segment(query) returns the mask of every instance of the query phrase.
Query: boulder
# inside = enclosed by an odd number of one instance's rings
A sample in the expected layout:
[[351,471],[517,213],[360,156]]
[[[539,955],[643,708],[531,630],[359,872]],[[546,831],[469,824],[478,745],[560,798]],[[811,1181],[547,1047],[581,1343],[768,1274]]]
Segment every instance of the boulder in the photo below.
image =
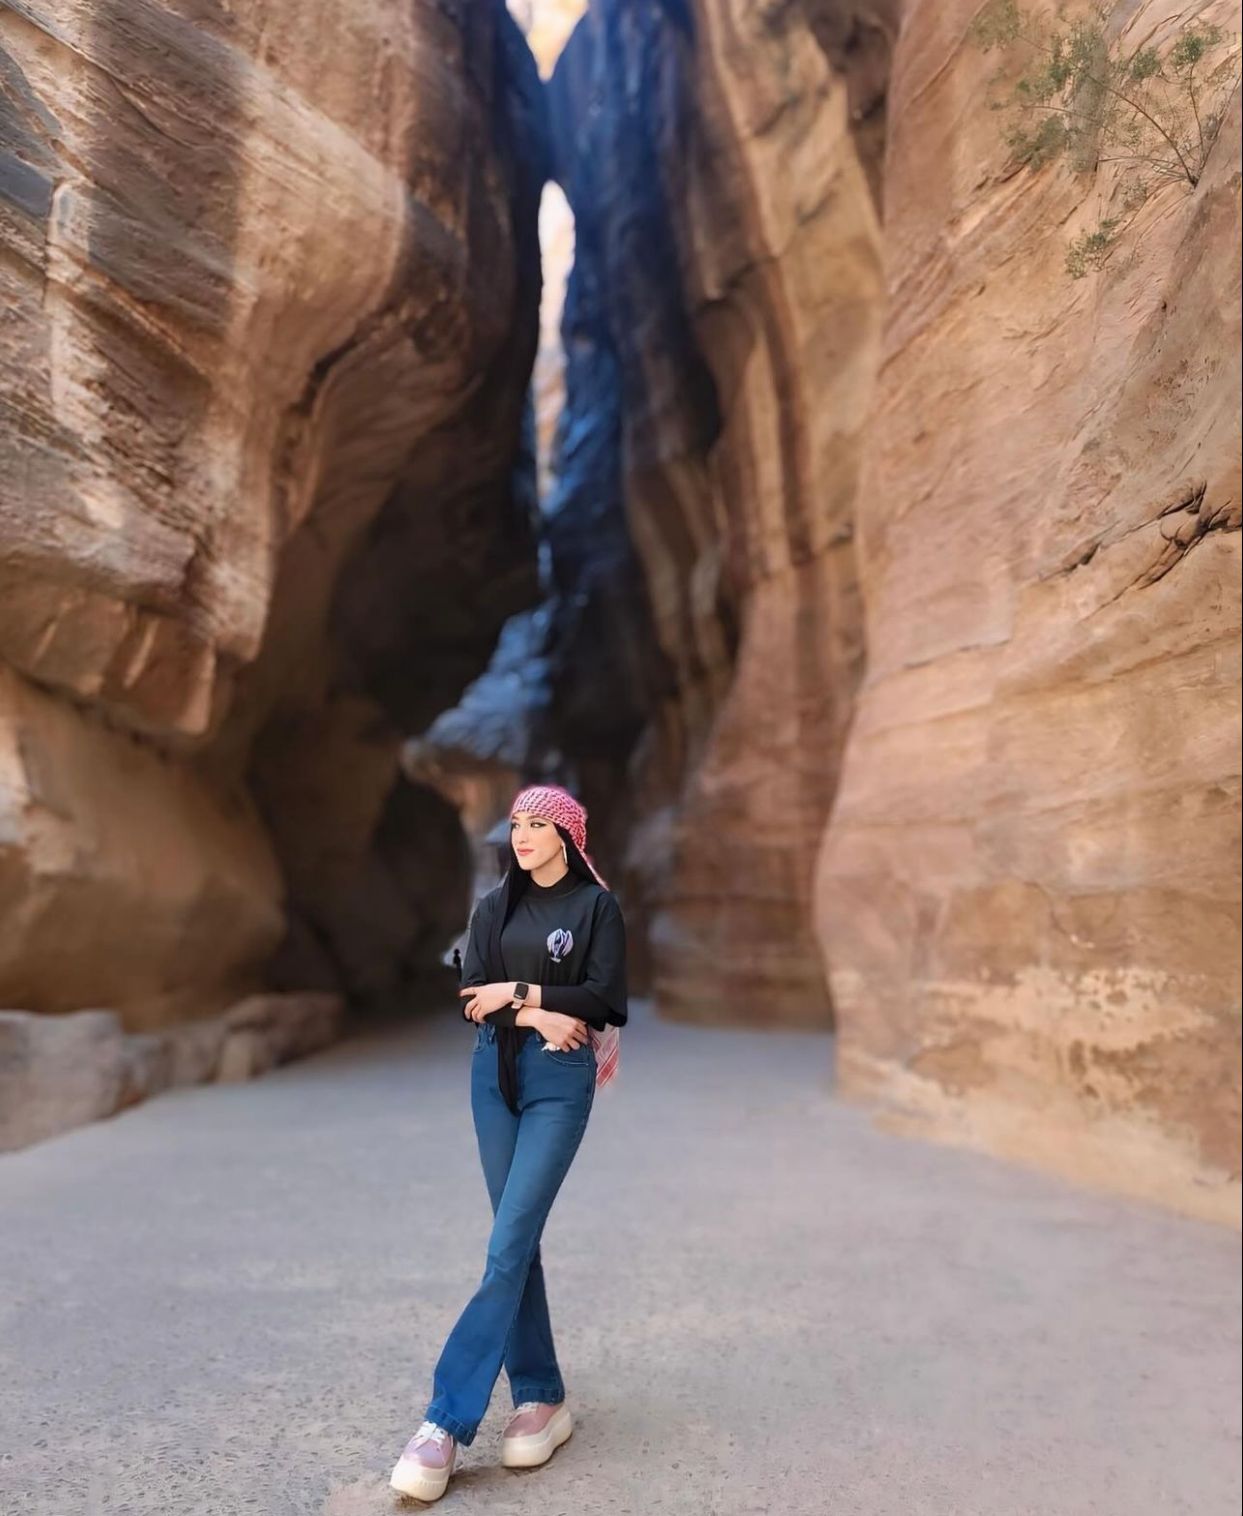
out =
[[327,994],[255,994],[232,1006],[223,1018],[225,1032],[216,1077],[219,1082],[235,1082],[253,1078],[277,1066],[327,1046],[338,1036],[344,1005],[340,997]]
[[124,1097],[127,1073],[124,1035],[119,1018],[113,1011],[92,1009],[52,1016],[19,1011],[0,1011],[0,1151],[22,1147],[114,1113]]

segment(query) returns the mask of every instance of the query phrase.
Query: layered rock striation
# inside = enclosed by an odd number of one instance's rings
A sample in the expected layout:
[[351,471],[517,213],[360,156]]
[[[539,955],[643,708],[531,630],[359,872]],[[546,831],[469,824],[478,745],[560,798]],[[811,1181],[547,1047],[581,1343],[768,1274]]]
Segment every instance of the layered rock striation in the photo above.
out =
[[[1126,165],[1102,163],[1093,175],[1014,164],[986,100],[995,62],[969,43],[973,3],[909,3],[891,80],[884,194],[888,314],[857,507],[868,666],[818,874],[816,921],[839,1018],[842,1086],[885,1101],[911,1130],[962,1140],[1216,1215],[1237,1214],[1239,1153],[1239,125],[1237,96],[1195,191],[1172,184],[1150,197],[1105,269],[1074,282],[1062,268],[1067,239],[1115,211],[1127,194]],[[1123,44],[1169,46],[1187,8],[1158,3],[1116,9]],[[1238,26],[1238,8],[1199,5],[1194,15]]]
[[[594,283],[617,375],[619,481],[668,674],[632,766],[631,876],[647,899],[657,1000],[668,1015],[820,1022],[837,1017],[842,1090],[884,1103],[896,1124],[1005,1153],[1217,1216],[1237,1215],[1239,1158],[1238,347],[1238,100],[1193,194],[1173,183],[1147,199],[1104,269],[1074,281],[1063,264],[1069,239],[1135,207],[1124,165],[1023,167],[988,101],[995,66],[968,37],[978,6],[914,2],[899,6],[817,0],[773,9],[720,0],[654,6],[599,0],[573,36],[553,78],[554,139],[578,231],[577,277]],[[1238,5],[1154,3],[1112,13],[1110,38],[1164,49],[1195,20],[1238,29]]]
[[[995,62],[972,44],[973,0],[594,1],[541,90],[534,62],[500,4],[256,6],[23,2],[0,13],[0,369],[0,1000],[10,1005],[0,1067],[46,1082],[92,1047],[99,1065],[62,1108],[119,1104],[189,1068],[234,1078],[327,1035],[342,995],[383,1002],[415,982],[461,920],[512,785],[537,773],[568,780],[590,805],[593,850],[626,893],[637,971],[666,1015],[838,1026],[840,1086],[904,1130],[965,1142],[1217,1217],[1237,1217],[1239,1158],[1239,109],[1237,97],[1195,189],[1170,183],[1137,207],[1123,165],[1021,164],[987,102]],[[575,253],[556,344],[546,328],[536,408],[525,397],[539,333],[538,203],[550,173],[573,209]],[[1195,19],[1238,30],[1238,4],[1149,0],[1112,9],[1109,37],[1162,50]],[[1066,241],[1122,209],[1129,220],[1114,256],[1079,281],[1064,269]],[[575,0],[543,18],[514,1],[533,37],[561,36]],[[79,1011],[40,1045],[43,1011]],[[188,1017],[215,1016],[181,1042],[167,1032]]]
[[[56,6],[30,0],[0,12],[0,372],[0,936],[0,1003],[36,1013],[105,1005],[133,1032],[219,1011],[275,974],[276,982],[381,998],[410,982],[470,895],[455,816],[398,777],[400,737],[448,705],[486,664],[501,624],[536,595],[531,489],[513,481],[540,302],[537,203],[545,173],[544,106],[532,57],[500,3],[413,7],[390,0],[353,7],[103,0]],[[439,834],[447,842],[439,878],[423,852]]]
[[634,769],[637,815],[628,869],[650,912],[654,986],[664,1012],[683,1017],[825,1023],[829,1010],[811,923],[811,885],[816,846],[828,811],[862,651],[852,512],[881,302],[879,227],[867,172],[876,144],[860,142],[849,85],[798,6],[764,10],[727,4],[647,6],[612,0],[593,7],[570,41],[553,77],[554,142],[577,227],[576,279],[599,289],[621,398],[620,469],[630,527],[643,567],[656,637],[670,671]]

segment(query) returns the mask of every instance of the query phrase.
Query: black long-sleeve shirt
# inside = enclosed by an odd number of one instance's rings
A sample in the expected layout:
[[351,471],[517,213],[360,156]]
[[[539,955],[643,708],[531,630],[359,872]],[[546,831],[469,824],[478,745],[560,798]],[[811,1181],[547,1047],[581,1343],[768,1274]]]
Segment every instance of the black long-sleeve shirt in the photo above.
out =
[[[579,1018],[598,1031],[610,1024],[625,1025],[628,1017],[625,965],[626,947],[624,923],[620,907],[611,892],[571,871],[553,886],[540,886],[530,877],[500,935],[504,977],[540,986],[541,1007]],[[493,912],[500,908],[502,886],[481,898],[471,924],[463,966],[462,986],[473,986],[491,982],[485,959]],[[486,1017],[493,1025],[515,1027],[521,1043],[532,1028],[516,1027],[517,1008],[506,1006]]]

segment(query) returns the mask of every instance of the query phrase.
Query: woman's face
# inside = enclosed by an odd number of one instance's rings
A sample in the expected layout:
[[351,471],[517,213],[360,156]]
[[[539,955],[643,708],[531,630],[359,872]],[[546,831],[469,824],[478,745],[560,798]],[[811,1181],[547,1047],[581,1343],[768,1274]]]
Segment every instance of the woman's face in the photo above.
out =
[[516,811],[511,819],[511,841],[519,866],[528,871],[536,870],[561,853],[562,842],[555,826],[551,821],[524,811]]

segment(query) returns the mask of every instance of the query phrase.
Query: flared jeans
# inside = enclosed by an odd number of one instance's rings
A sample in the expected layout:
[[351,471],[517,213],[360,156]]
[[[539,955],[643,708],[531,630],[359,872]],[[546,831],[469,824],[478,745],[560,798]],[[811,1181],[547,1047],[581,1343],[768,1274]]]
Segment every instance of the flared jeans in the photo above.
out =
[[433,1374],[433,1397],[425,1415],[465,1445],[472,1444],[503,1366],[515,1406],[525,1401],[560,1402],[566,1393],[554,1349],[539,1244],[548,1214],[583,1137],[595,1095],[596,1064],[591,1042],[568,1052],[545,1050],[542,1039],[532,1032],[518,1051],[518,1115],[510,1111],[498,1089],[495,1027],[480,1024],[471,1061],[471,1103],[480,1156],[494,1217],[482,1280],[448,1336]]

